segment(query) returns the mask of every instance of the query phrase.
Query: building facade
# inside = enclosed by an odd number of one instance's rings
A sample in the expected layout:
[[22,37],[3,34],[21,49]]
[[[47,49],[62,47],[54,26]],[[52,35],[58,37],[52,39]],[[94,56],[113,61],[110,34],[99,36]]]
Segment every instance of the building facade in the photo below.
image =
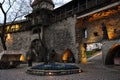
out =
[[[33,12],[27,16],[27,20],[31,20],[32,25],[31,23],[30,25],[28,21],[22,23],[28,23],[26,26],[22,27],[24,30],[13,32],[15,33],[11,33],[7,36],[11,36],[11,39],[8,39],[6,43],[8,47],[8,50],[19,50],[26,54],[26,53],[29,49],[31,45],[31,43],[38,39],[43,37],[43,33],[44,35],[45,43],[48,49],[54,48],[56,52],[57,52],[59,56],[58,59],[60,60],[62,56],[66,49],[70,49],[74,55],[76,63],[77,62],[84,62],[84,60],[81,60],[86,58],[86,52],[85,54],[86,48],[86,44],[98,43],[102,43],[102,48],[103,60],[105,64],[115,64],[114,60],[116,59],[115,57],[119,58],[120,56],[119,57],[120,54],[118,54],[119,50],[119,39],[120,33],[119,35],[120,29],[120,22],[119,24],[120,18],[120,1],[118,0],[73,0],[70,2],[58,8],[54,9],[54,5],[52,1],[50,0],[46,0],[44,3],[44,0],[35,0],[33,3],[32,8],[33,6]],[[102,29],[103,25],[106,28],[108,39],[104,40],[104,30]],[[115,44],[118,44],[117,48],[114,49],[118,51],[114,53],[111,50]],[[38,30],[40,30],[40,33],[41,34],[37,34]],[[0,47],[1,51],[2,51],[2,46]],[[50,5],[46,6],[46,3]],[[38,12],[35,12],[37,8]],[[41,7],[41,3],[43,3],[42,5]],[[39,15],[44,15],[44,18],[43,16]],[[18,22],[18,23],[22,24],[20,22]],[[39,20],[42,19],[43,21]],[[44,29],[44,33],[42,31],[43,31]],[[45,56],[43,55],[42,55],[40,56]],[[119,56],[115,56],[115,55],[117,55]]]

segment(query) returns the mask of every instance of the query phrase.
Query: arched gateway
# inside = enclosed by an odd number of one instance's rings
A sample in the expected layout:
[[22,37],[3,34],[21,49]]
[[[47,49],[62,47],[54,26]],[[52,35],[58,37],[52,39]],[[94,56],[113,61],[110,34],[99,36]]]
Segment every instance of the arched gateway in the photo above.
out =
[[27,56],[31,56],[32,60],[35,61],[43,62],[46,61],[47,55],[46,49],[41,43],[39,39],[34,39],[31,43],[30,47],[27,53]]
[[105,59],[105,64],[108,65],[120,65],[120,44],[116,44],[112,46],[108,52]]

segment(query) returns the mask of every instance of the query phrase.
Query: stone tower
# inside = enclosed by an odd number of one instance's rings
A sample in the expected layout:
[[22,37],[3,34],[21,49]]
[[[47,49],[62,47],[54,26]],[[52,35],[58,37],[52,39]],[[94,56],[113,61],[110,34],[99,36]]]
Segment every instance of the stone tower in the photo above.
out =
[[30,22],[31,29],[32,35],[31,37],[33,38],[34,35],[36,35],[38,36],[34,38],[31,43],[31,47],[33,50],[35,55],[36,53],[37,55],[37,57],[40,62],[42,61],[46,61],[46,58],[48,57],[46,57],[48,53],[48,49],[45,41],[44,35],[45,31],[44,29],[49,26],[52,22],[52,20],[51,20],[53,15],[54,5],[52,0],[34,0],[33,4],[31,5],[33,9],[32,13],[27,16],[27,18]]
[[42,26],[46,26],[50,25],[51,22],[50,18],[51,20],[52,14],[52,10],[54,9],[54,5],[52,0],[34,0],[34,1],[32,5],[33,10],[32,15],[32,25],[37,26],[37,25]]

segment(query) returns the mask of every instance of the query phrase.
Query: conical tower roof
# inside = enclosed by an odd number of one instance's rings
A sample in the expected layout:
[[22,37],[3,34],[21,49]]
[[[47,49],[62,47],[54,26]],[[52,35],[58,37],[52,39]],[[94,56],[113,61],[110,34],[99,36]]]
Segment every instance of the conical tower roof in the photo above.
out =
[[34,0],[32,6],[36,5],[41,2],[45,2],[43,1],[51,3],[53,6],[54,4],[52,0]]
[[36,5],[38,3],[37,0],[34,0],[33,4],[32,2],[32,6]]

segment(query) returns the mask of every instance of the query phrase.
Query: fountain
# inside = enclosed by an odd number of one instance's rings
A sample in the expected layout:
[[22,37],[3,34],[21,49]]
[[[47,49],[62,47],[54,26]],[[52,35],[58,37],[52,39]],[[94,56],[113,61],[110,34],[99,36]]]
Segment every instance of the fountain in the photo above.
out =
[[55,52],[54,51],[53,49],[52,52],[53,53],[49,53],[47,62],[41,63],[37,65],[30,67],[32,68],[27,69],[27,73],[35,75],[46,76],[61,75],[73,74],[82,72],[82,71],[77,65],[69,63],[55,63],[53,57],[56,55],[52,54]]

